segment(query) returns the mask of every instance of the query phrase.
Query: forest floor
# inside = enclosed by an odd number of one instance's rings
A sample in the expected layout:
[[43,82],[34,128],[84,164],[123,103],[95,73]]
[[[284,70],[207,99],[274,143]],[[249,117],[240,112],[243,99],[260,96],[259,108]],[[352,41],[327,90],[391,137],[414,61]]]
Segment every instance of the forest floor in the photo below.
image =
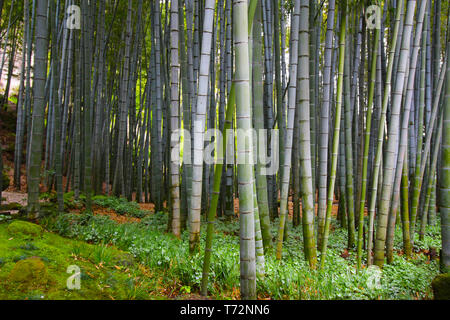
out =
[[[39,236],[15,233],[12,225],[23,220],[0,217],[0,284],[0,299],[112,299],[116,300],[143,299],[204,299],[199,293],[202,272],[203,252],[193,255],[189,255],[187,231],[183,232],[181,240],[166,232],[168,219],[167,213],[142,211],[136,203],[114,198],[101,196],[94,197],[94,215],[83,211],[83,206],[69,194],[65,198],[67,213],[61,214],[56,212],[55,196],[51,195],[43,205],[46,215],[37,221],[43,231]],[[282,262],[276,260],[273,251],[267,252],[265,264],[266,276],[258,280],[258,299],[432,299],[431,281],[438,272],[438,262],[429,249],[439,245],[439,226],[429,227],[424,241],[417,241],[413,257],[407,260],[401,251],[402,241],[400,228],[396,233],[394,262],[380,271],[365,267],[357,273],[355,250],[347,248],[346,231],[333,219],[326,265],[323,270],[310,270],[304,257],[302,229],[289,227],[288,238],[285,242]],[[239,299],[239,219],[225,220],[219,219],[215,232],[209,289],[211,299]],[[14,280],[14,271],[22,261],[28,261],[33,258],[41,261],[45,267],[46,273],[45,281]],[[67,268],[74,265],[81,269],[81,290],[70,290],[66,287],[70,274]],[[202,226],[201,248],[205,247],[205,230]],[[272,233],[275,239],[277,220],[272,223]]]
[[[206,299],[199,294],[202,272],[203,252],[193,255],[189,255],[187,230],[183,232],[181,240],[167,232],[168,218],[167,210],[155,212],[153,204],[140,204],[112,197],[100,196],[93,197],[93,214],[85,212],[83,194],[77,201],[72,192],[64,194],[65,214],[56,213],[56,195],[41,187],[42,217],[36,222],[42,230],[38,235],[14,232],[13,224],[24,219],[22,214],[0,216],[0,299]],[[336,219],[337,203],[333,206],[333,216],[326,264],[323,270],[311,270],[304,258],[302,228],[293,227],[290,222],[281,261],[276,260],[273,249],[265,254],[265,277],[257,280],[258,299],[432,299],[431,281],[439,272],[439,263],[434,252],[440,248],[440,225],[428,226],[424,241],[416,240],[413,256],[407,260],[403,254],[401,228],[396,229],[394,248],[394,261],[381,271],[365,267],[357,273],[355,248],[347,248],[347,232]],[[239,220],[237,216],[230,219],[219,218],[216,227],[209,285],[210,299],[239,299]],[[15,118],[14,107],[6,111],[0,109],[0,143],[2,143],[4,164],[11,181],[13,173]],[[14,213],[23,213],[27,197],[26,193],[13,189],[12,184],[2,195],[4,202],[0,212],[8,210]],[[45,274],[39,282],[28,278],[15,279],[18,270],[30,261],[39,265]],[[79,290],[68,290],[67,283],[69,278],[68,267],[76,265],[81,271],[81,286]],[[201,249],[205,243],[205,223],[202,223]],[[278,220],[272,222],[272,235],[275,240]],[[23,176],[20,190],[26,190],[26,182]],[[239,211],[237,199],[234,210]],[[292,203],[289,211],[292,218]]]

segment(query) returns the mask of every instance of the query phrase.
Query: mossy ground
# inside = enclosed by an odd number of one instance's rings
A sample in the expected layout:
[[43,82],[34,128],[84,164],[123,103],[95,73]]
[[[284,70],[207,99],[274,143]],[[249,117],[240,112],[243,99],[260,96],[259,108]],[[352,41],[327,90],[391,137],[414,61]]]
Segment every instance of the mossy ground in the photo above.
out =
[[[62,214],[57,212],[51,196],[45,207],[48,212],[38,222],[46,231],[38,238],[14,237],[7,230],[10,221],[0,223],[0,285],[0,299],[199,299],[203,260],[203,252],[193,255],[189,255],[188,232],[184,231],[180,240],[167,233],[168,214],[164,212],[150,213],[139,213],[142,219],[136,218],[135,204],[115,199],[103,199],[106,203],[98,203],[99,208],[105,207],[115,212],[119,207],[127,210],[119,215],[127,218],[123,221],[110,214],[103,215],[102,211],[84,212],[82,201],[76,205],[69,198],[65,203],[71,212]],[[371,285],[374,279],[373,271],[365,268],[356,273],[356,259],[354,249],[347,250],[347,233],[333,218],[327,260],[323,270],[310,270],[303,254],[302,228],[289,228],[288,236],[284,246],[282,261],[276,260],[272,251],[266,254],[266,276],[257,282],[258,299],[296,299],[300,300],[337,299],[433,299],[431,281],[439,272],[439,261],[427,254],[431,248],[440,249],[440,225],[428,226],[424,240],[417,239],[413,256],[407,260],[402,253],[402,234],[400,226],[396,229],[394,246],[395,252],[393,263],[385,266],[376,286]],[[226,300],[240,298],[239,287],[239,219],[224,220],[220,217],[216,226],[208,290],[211,298]],[[6,282],[16,262],[30,257],[40,257],[47,269],[48,281],[36,287],[19,286]],[[67,268],[76,264],[81,270],[81,290],[68,290],[66,285],[68,277]],[[202,250],[205,243],[205,222],[200,240]],[[278,222],[273,221],[272,232],[275,238]]]
[[19,238],[30,239],[35,239],[41,237],[43,233],[43,229],[41,226],[28,222],[19,220],[15,220],[17,221],[14,221],[8,225],[7,230],[10,236]]
[[[0,228],[0,300],[31,299],[69,300],[88,299],[163,299],[164,297],[158,290],[160,280],[158,276],[143,266],[135,262],[128,254],[110,246],[97,246],[74,240],[64,238],[52,233],[44,232],[41,238],[32,240],[11,236],[7,229],[9,224],[3,223]],[[39,259],[46,266],[48,281],[37,282],[33,284],[22,281],[15,282],[11,281],[11,273],[18,262],[32,257]],[[68,290],[67,285],[67,279],[72,275],[67,272],[67,268],[72,265],[77,265],[81,270],[81,290]]]
[[37,289],[48,284],[48,277],[47,268],[44,262],[41,258],[37,257],[32,257],[30,258],[24,259],[17,262],[9,274],[8,279],[8,283],[26,290],[30,290]]

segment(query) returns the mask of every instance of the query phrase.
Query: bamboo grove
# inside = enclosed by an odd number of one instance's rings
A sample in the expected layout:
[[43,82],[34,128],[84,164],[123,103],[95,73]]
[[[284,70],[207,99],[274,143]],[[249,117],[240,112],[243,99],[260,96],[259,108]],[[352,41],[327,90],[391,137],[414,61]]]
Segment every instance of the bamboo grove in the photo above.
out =
[[[106,194],[155,205],[155,210],[169,214],[168,232],[179,238],[186,231],[191,254],[204,254],[202,294],[207,295],[210,265],[214,263],[213,247],[215,219],[239,219],[241,298],[256,299],[256,281],[264,281],[265,259],[269,254],[283,260],[283,244],[290,227],[303,229],[303,252],[311,269],[325,266],[332,217],[347,231],[348,249],[357,252],[357,270],[372,264],[380,267],[393,261],[394,230],[402,228],[404,255],[411,256],[415,240],[423,238],[426,226],[441,222],[442,234],[441,262],[445,271],[450,269],[450,144],[449,7],[447,1],[427,0],[352,1],[348,0],[144,0],[1,0],[0,4],[1,20],[2,71],[6,67],[7,88],[3,100],[7,101],[15,56],[21,58],[14,160],[14,186],[20,190],[23,178],[27,183],[29,219],[40,218],[39,193],[43,190],[56,190],[59,210],[64,211],[64,192],[74,191],[76,197],[86,196],[86,210],[91,210],[93,194]],[[201,224],[207,224],[205,246],[200,246]],[[261,154],[272,160],[263,162]],[[278,222],[274,231],[270,221]]]

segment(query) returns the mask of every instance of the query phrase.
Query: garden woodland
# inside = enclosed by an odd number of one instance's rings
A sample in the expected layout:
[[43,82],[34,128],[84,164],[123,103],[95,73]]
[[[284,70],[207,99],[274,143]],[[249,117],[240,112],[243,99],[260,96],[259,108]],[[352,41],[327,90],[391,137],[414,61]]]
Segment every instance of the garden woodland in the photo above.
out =
[[[165,276],[178,279],[178,291],[219,298],[326,299],[330,298],[401,299],[432,298],[431,282],[436,275],[450,271],[450,17],[448,1],[437,0],[100,0],[0,0],[0,71],[2,94],[0,102],[0,191],[0,212],[0,238],[15,222],[27,222],[63,237],[109,250],[124,250],[151,270],[166,270]],[[370,269],[382,273],[381,286],[364,288]],[[16,215],[11,209],[8,193],[25,198]],[[0,244],[0,270],[14,268],[8,252],[3,258]],[[28,245],[41,246],[47,236]],[[116,219],[98,213],[107,210]],[[101,268],[109,260],[100,256]]]

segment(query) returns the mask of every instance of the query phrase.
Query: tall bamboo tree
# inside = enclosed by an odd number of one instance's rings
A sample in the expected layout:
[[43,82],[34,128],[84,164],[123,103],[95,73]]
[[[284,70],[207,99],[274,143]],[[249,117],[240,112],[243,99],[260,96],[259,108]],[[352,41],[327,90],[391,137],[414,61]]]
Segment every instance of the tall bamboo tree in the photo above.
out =
[[344,77],[344,69],[346,49],[346,39],[347,15],[347,1],[345,0],[341,4],[341,18],[339,36],[339,54],[338,73],[336,97],[335,121],[331,152],[332,152],[330,177],[328,191],[327,207],[324,231],[322,243],[320,263],[320,267],[323,268],[325,264],[331,218],[332,209],[334,197],[334,193],[336,177],[336,172],[338,156],[338,151],[339,147],[342,106],[342,97]]
[[277,241],[276,256],[279,261],[282,256],[282,247],[283,243],[286,219],[287,214],[286,214],[288,203],[289,184],[290,176],[292,152],[293,137],[294,123],[296,111],[297,76],[298,58],[298,44],[300,5],[300,1],[295,1],[291,18],[290,53],[290,57],[289,74],[290,78],[288,92],[288,101],[287,130],[285,148],[284,164],[282,162],[281,174],[282,176],[280,206],[279,225]]
[[34,65],[33,98],[33,107],[32,120],[30,148],[30,157],[28,173],[28,218],[37,218],[39,215],[39,195],[40,173],[43,148],[42,147],[44,131],[45,92],[45,86],[47,74],[47,57],[48,50],[47,19],[47,10],[48,0],[36,1],[36,19]]
[[215,1],[211,0],[205,1],[205,8],[200,61],[200,70],[198,82],[198,90],[196,106],[196,115],[194,123],[194,135],[193,156],[194,160],[193,167],[192,184],[191,207],[189,212],[190,238],[190,251],[193,252],[199,250],[200,225],[201,219],[200,215],[201,211],[201,204],[203,176],[203,159],[204,147],[203,145],[205,128],[208,94],[209,72],[213,24],[214,16]]
[[[440,193],[441,231],[442,240],[441,265],[441,273],[450,272],[450,75],[450,63],[447,62],[446,70],[447,75],[446,80],[446,94],[443,109],[444,107],[443,124],[442,149],[442,155],[440,173],[441,173],[440,186]],[[447,44],[447,61],[450,59],[450,40]]]
[[236,87],[236,119],[237,129],[245,134],[238,137],[237,143],[238,167],[240,224],[240,245],[241,295],[242,299],[256,299],[256,270],[254,212],[253,185],[252,126],[250,100],[250,83],[249,58],[247,0],[233,0],[233,14],[234,42],[236,57],[236,70],[234,82]]
[[300,166],[300,176],[302,196],[302,214],[304,245],[305,256],[311,267],[315,267],[317,258],[314,231],[314,200],[315,188],[313,187],[312,164],[311,156],[310,129],[310,92],[309,88],[310,84],[309,73],[309,0],[301,0],[299,31],[299,65],[302,66],[298,71],[299,85],[299,90],[301,94],[298,98],[297,112],[299,112],[299,116],[300,134],[299,138]]
[[[170,127],[172,134],[177,132],[179,128],[179,114],[180,110],[179,93],[179,71],[180,67],[178,59],[179,39],[179,22],[178,1],[176,0],[171,3],[170,31],[171,45],[170,53],[171,83],[171,103],[170,114],[171,118]],[[174,136],[179,137],[178,134],[170,137],[171,149],[171,165],[170,169],[171,179],[172,225],[172,231],[176,237],[180,237],[180,232],[181,228],[180,223],[180,177],[179,173],[180,165],[180,160],[179,139],[174,139]]]

